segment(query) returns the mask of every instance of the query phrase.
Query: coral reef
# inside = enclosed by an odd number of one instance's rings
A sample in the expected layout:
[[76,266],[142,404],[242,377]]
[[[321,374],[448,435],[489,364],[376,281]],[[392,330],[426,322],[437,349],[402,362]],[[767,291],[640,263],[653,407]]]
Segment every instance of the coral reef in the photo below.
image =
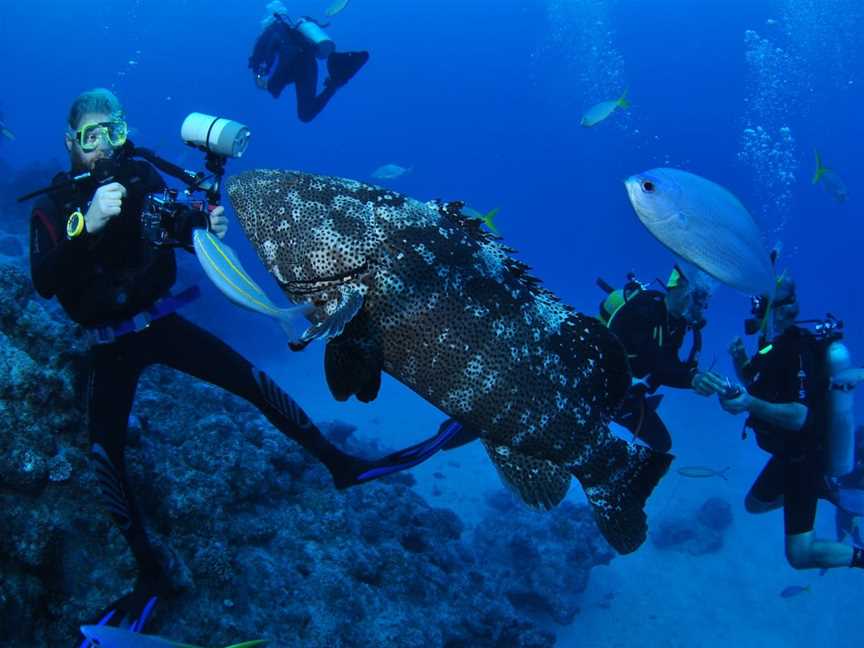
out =
[[[489,513],[470,538],[453,511],[432,507],[412,489],[413,476],[402,474],[345,492],[334,491],[325,470],[272,427],[250,405],[215,388],[157,366],[143,374],[130,423],[126,457],[132,485],[157,545],[176,558],[173,577],[180,590],[174,600],[157,608],[153,629],[170,638],[206,645],[225,645],[249,638],[268,637],[274,646],[469,646],[552,647],[555,636],[532,619],[539,610],[561,623],[571,622],[592,566],[612,558],[585,508],[567,504],[544,516],[527,511],[503,493],[492,500]],[[0,616],[1,646],[72,646],[79,625],[132,587],[135,564],[121,536],[97,503],[95,479],[88,464],[83,385],[86,351],[80,332],[51,304],[35,297],[28,276],[12,265],[0,265],[0,406],[5,424],[0,432]],[[335,422],[321,426],[353,451],[358,443],[349,424]]]

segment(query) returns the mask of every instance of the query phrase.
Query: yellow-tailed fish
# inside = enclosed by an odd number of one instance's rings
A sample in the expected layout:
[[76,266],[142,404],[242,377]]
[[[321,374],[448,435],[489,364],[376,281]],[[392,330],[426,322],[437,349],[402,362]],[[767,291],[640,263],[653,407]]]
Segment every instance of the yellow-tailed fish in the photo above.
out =
[[831,194],[838,203],[844,203],[847,198],[847,190],[845,184],[838,174],[831,169],[824,166],[820,153],[815,149],[816,169],[812,181],[814,185],[821,182],[825,188],[827,192]]
[[296,320],[311,312],[314,307],[310,304],[302,304],[288,308],[277,307],[247,273],[240,263],[234,251],[206,229],[196,229],[193,234],[193,244],[197,258],[207,276],[214,284],[229,300],[242,307],[277,319],[292,341],[297,339],[298,335],[293,325]]
[[[203,647],[169,640],[155,635],[147,635],[109,626],[88,625],[79,628],[91,645],[101,648],[203,648]],[[251,648],[265,646],[268,642],[264,640],[253,640],[225,647],[226,648]]]
[[472,218],[480,219],[492,233],[498,235],[499,231],[494,223],[494,219],[500,211],[500,208],[494,208],[484,214],[470,207],[464,207],[462,210],[464,214]]
[[631,105],[627,99],[627,90],[625,90],[617,100],[606,101],[596,104],[585,112],[580,121],[581,126],[586,127],[592,127],[603,121],[619,108],[627,108]]
[[325,12],[326,17],[331,17],[336,15],[343,11],[347,6],[349,4],[349,0],[337,0],[331,4]]

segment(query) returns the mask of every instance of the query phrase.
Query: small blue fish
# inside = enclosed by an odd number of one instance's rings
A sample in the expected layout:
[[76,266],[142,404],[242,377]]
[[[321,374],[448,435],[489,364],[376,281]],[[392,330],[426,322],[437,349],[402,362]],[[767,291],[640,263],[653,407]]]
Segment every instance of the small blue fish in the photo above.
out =
[[[109,626],[89,625],[80,628],[84,636],[95,646],[102,648],[200,648],[202,647],[173,641],[153,635],[140,634],[127,630]],[[267,640],[253,640],[229,646],[225,648],[250,648],[267,645]]]
[[803,586],[797,585],[793,585],[785,588],[779,593],[782,598],[791,598],[810,591],[811,589],[810,585]]
[[275,305],[258,285],[251,278],[240,263],[234,251],[206,229],[196,229],[193,234],[193,244],[198,260],[208,277],[229,300],[242,307],[277,319],[292,341],[298,337],[293,328],[293,322],[314,309],[310,304],[303,304],[289,308],[280,308]]

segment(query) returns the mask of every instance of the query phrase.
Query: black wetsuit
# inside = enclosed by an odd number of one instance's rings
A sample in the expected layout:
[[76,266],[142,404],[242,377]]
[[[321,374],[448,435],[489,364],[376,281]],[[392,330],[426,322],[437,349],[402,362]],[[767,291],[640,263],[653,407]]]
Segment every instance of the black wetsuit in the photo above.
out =
[[752,497],[766,504],[783,498],[785,532],[788,536],[813,531],[818,500],[828,495],[824,473],[824,440],[826,404],[829,383],[824,360],[825,345],[806,330],[792,326],[753,358],[745,368],[746,377],[750,380],[747,389],[752,396],[771,403],[801,403],[807,407],[808,413],[802,429],[796,432],[783,429],[750,416],[746,424],[754,430],[759,447],[772,455],[749,491]]
[[[690,388],[697,369],[697,355],[702,342],[700,328],[694,328],[683,318],[671,316],[668,311],[663,294],[657,291],[645,290],[630,298],[614,315],[609,323],[609,328],[619,339],[627,351],[631,369],[635,378],[643,380],[647,385],[635,385],[630,391],[615,420],[658,452],[667,452],[671,449],[672,441],[668,430],[656,411],[656,402],[659,396],[651,400],[646,399],[646,394],[653,394],[661,385],[676,388]],[[689,358],[683,362],[679,357],[679,352],[689,330],[694,330],[694,346]]]
[[[315,118],[324,108],[340,86],[369,58],[367,52],[332,53],[328,59],[328,69],[331,73],[320,94],[316,94],[318,85],[318,67],[314,49],[297,29],[288,24],[279,16],[258,37],[248,64],[256,76],[263,77],[270,74],[267,80],[267,90],[277,99],[288,84],[295,83],[298,116],[301,121],[308,122]],[[342,74],[347,77],[343,81]]]
[[[298,405],[267,376],[218,338],[173,312],[152,322],[145,329],[118,337],[112,342],[91,347],[87,398],[89,431],[92,455],[104,503],[126,538],[140,567],[140,588],[155,590],[162,575],[127,481],[124,454],[127,424],[141,370],[151,364],[163,364],[216,385],[248,400],[264,414],[272,424],[323,462],[336,478],[340,473],[349,474],[352,458],[328,442]],[[30,254],[32,280],[38,293],[47,299],[56,296],[70,318],[86,327],[116,325],[148,309],[167,295],[177,276],[173,249],[158,248],[143,240],[138,220],[146,193],[162,190],[164,184],[158,173],[147,162],[131,162],[121,183],[128,189],[120,213],[97,235],[85,233],[70,240],[66,234],[67,217],[78,208],[85,214],[96,186],[54,192],[40,199],[32,210]],[[59,174],[54,183],[68,179],[68,174]]]

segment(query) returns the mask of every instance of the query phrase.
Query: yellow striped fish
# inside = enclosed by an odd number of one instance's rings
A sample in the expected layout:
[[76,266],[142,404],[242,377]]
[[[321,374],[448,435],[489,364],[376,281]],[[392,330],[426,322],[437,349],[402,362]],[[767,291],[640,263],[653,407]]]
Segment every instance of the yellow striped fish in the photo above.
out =
[[233,250],[206,229],[196,229],[193,234],[193,244],[197,258],[207,276],[222,293],[232,302],[248,310],[254,311],[277,319],[292,341],[299,337],[293,326],[295,321],[313,310],[311,304],[303,304],[288,308],[278,308],[248,274],[242,266]]

